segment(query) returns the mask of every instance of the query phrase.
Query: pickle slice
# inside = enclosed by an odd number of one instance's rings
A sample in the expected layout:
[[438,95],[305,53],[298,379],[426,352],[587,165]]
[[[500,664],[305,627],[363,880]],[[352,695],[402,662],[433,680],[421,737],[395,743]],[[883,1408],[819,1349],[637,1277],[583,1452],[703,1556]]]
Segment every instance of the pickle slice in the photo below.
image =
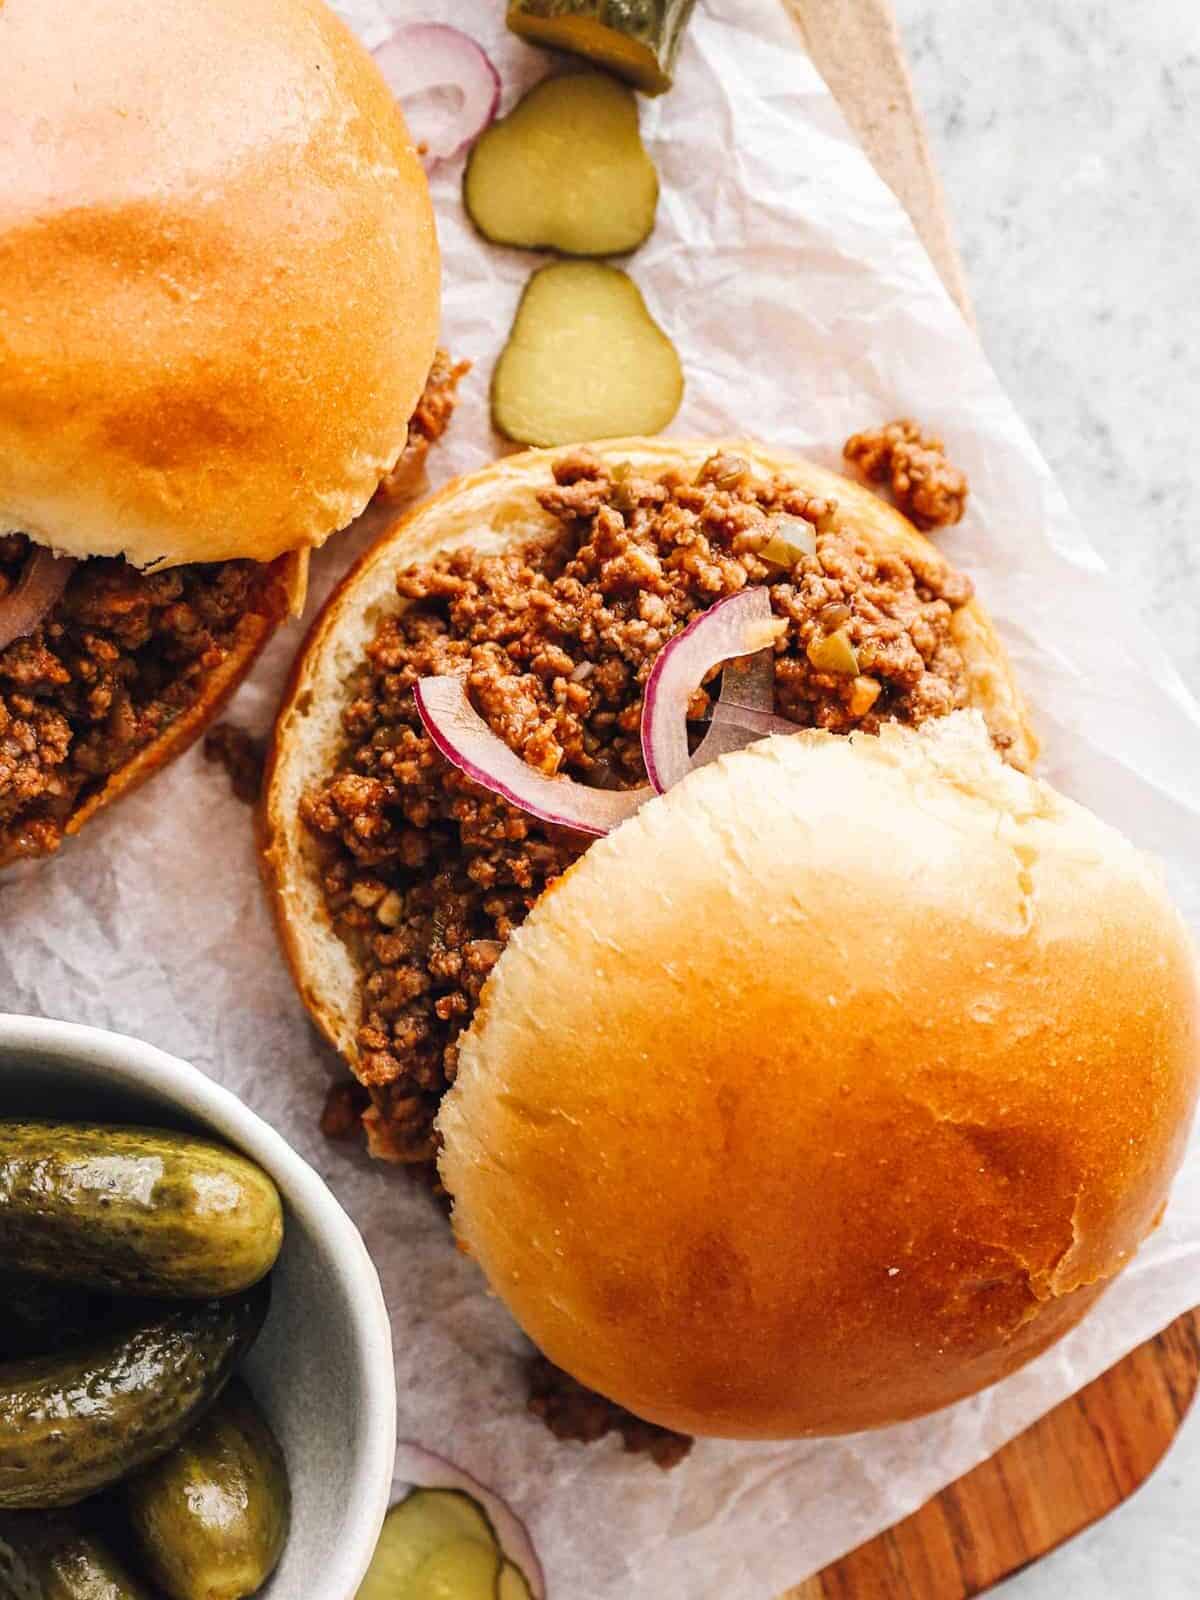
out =
[[494,124],[475,144],[464,175],[464,201],[469,215],[483,236],[499,244],[585,256],[617,255],[636,249],[652,232],[658,196],[658,176],[640,138],[636,98],[631,90],[602,73],[582,72],[544,80],[531,90],[506,118]]
[[502,1559],[497,1547],[463,1539],[442,1545],[425,1560],[409,1582],[394,1593],[394,1600],[495,1600]]
[[509,0],[508,27],[532,43],[579,54],[627,78],[645,93],[657,95],[669,88],[681,39],[694,5],[694,0]]
[[621,270],[595,262],[557,262],[535,273],[526,288],[507,344],[493,374],[491,397],[494,424],[512,440],[531,445],[554,446],[594,439],[656,433],[668,425],[679,409],[685,384],[675,347],[650,314],[636,284]]
[[533,1600],[533,1594],[522,1572],[512,1563],[506,1560],[501,1568],[496,1587],[496,1600]]
[[[417,1489],[389,1511],[369,1570],[358,1591],[357,1600],[408,1600],[422,1591],[410,1587],[426,1563],[442,1548],[468,1543],[481,1548],[490,1560],[486,1600],[492,1600],[500,1559],[499,1551],[490,1522],[476,1502],[460,1490]],[[464,1600],[473,1592],[464,1589]]]

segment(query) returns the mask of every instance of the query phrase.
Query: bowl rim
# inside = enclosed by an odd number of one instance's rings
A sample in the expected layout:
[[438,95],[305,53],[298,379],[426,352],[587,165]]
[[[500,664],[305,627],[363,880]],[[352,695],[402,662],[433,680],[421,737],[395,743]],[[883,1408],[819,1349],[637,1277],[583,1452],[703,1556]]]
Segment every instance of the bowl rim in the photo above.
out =
[[134,1037],[86,1024],[0,1012],[0,1047],[6,1055],[24,1048],[68,1057],[79,1064],[115,1068],[130,1086],[168,1097],[261,1165],[278,1184],[288,1207],[301,1216],[328,1245],[329,1253],[350,1305],[358,1365],[363,1377],[361,1438],[353,1473],[342,1489],[348,1522],[329,1557],[329,1569],[321,1575],[322,1600],[353,1600],[369,1566],[390,1501],[396,1451],[397,1405],[391,1326],[379,1276],[356,1225],[318,1173],[288,1143],[282,1135],[228,1089],[189,1062]]

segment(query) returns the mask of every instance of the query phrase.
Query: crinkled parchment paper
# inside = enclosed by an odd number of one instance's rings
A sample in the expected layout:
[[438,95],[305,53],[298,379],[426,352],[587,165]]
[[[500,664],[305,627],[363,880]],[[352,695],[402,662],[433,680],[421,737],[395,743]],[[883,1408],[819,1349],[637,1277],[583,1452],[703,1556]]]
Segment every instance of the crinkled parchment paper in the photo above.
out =
[[[310,1031],[275,948],[253,863],[249,812],[230,797],[225,776],[194,753],[90,828],[84,844],[0,887],[0,1009],[47,1014],[130,1031],[189,1058],[240,1093],[322,1171],[359,1223],[382,1274],[395,1331],[401,1433],[448,1451],[510,1497],[534,1528],[557,1600],[769,1597],[901,1517],[1200,1298],[1200,1149],[1194,1144],[1164,1225],[1082,1328],[1027,1370],[987,1393],[926,1420],[864,1437],[796,1444],[699,1443],[687,1463],[667,1476],[608,1442],[592,1448],[558,1444],[522,1411],[521,1340],[472,1267],[451,1250],[443,1221],[402,1175],[321,1140],[316,1124],[332,1064]],[[753,432],[836,464],[842,439],[858,427],[910,412],[944,434],[975,489],[967,521],[941,543],[978,581],[1036,706],[1048,777],[1163,857],[1192,925],[1200,924],[1200,715],[1153,639],[1129,613],[932,269],[904,213],[869,167],[775,0],[702,0],[671,95],[643,106],[643,125],[664,183],[658,229],[630,267],[684,357],[689,388],[677,432]],[[462,218],[457,165],[434,180],[445,259],[444,336],[456,354],[477,362],[451,435],[432,466],[436,480],[486,462],[499,448],[487,425],[487,382],[532,258],[484,246]],[[506,104],[545,68],[545,58],[506,36],[497,0],[343,0],[342,9],[371,44],[387,33],[387,13],[455,21],[486,44],[503,72]],[[236,719],[265,730],[298,632],[288,629],[235,702]],[[352,556],[355,534],[334,541],[316,563],[316,598]]]

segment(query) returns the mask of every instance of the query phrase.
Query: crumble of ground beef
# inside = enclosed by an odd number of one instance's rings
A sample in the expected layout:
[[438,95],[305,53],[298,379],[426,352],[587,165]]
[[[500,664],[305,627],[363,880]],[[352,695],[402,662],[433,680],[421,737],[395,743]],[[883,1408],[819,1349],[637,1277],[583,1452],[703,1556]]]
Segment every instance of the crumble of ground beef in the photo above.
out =
[[671,1470],[687,1456],[694,1442],[692,1438],[638,1418],[620,1406],[584,1386],[538,1353],[528,1364],[528,1408],[559,1440],[593,1443],[614,1431],[620,1435],[625,1452],[646,1455],[662,1470]]
[[[186,566],[148,575],[117,559],[93,559],[77,565],[63,594],[37,628],[0,651],[0,859],[43,856],[59,848],[66,821],[79,804],[192,704],[233,644],[240,621],[252,605],[265,568],[246,561]],[[16,585],[31,548],[23,534],[0,536],[0,597]]]
[[233,723],[222,722],[208,730],[203,741],[203,754],[206,761],[220,766],[226,771],[234,797],[248,805],[256,804],[260,794],[266,758],[266,742],[253,736],[245,729]]
[[844,446],[845,459],[856,466],[868,480],[889,485],[897,507],[924,531],[957,523],[963,516],[969,492],[968,478],[947,460],[943,440],[925,433],[912,419],[900,419],[882,427],[854,435]]
[[376,493],[377,502],[392,504],[410,499],[422,484],[428,453],[446,432],[456,406],[458,385],[471,368],[470,362],[454,363],[445,349],[438,349],[424,389],[410,423],[407,445],[392,469],[381,482]]
[[362,1130],[362,1117],[371,1102],[368,1092],[354,1080],[340,1079],[329,1086],[320,1120],[320,1130],[325,1137],[333,1141],[342,1141],[360,1137]]

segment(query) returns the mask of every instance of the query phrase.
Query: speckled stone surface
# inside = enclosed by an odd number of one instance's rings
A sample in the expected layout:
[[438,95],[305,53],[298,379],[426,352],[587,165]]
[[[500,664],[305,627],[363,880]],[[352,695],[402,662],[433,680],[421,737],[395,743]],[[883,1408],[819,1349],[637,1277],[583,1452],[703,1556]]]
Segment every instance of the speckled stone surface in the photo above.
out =
[[[1194,0],[910,0],[893,0],[961,244],[985,347],[1097,546],[1124,583],[1131,602],[1155,622],[1191,691],[1200,692],[1200,4]],[[1004,1600],[1179,1600],[1200,1595],[1200,1416],[1195,1410],[1162,1467],[1142,1492],[1106,1521],[1003,1587]]]

